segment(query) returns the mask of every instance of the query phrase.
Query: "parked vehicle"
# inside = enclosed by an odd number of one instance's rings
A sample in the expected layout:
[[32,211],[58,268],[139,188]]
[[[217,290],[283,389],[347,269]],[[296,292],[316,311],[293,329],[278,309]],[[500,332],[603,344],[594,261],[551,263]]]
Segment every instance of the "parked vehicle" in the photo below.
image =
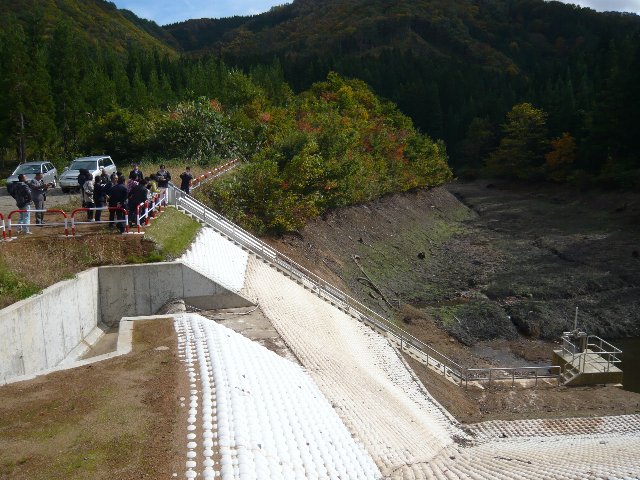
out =
[[116,172],[117,168],[110,156],[101,155],[103,156],[93,156],[76,158],[64,171],[60,177],[59,183],[63,192],[67,193],[73,189],[79,189],[78,178],[80,169],[85,169],[89,171],[93,177],[100,175],[102,169],[104,168],[108,175]]
[[45,183],[53,184],[54,187],[58,185],[58,173],[56,167],[49,161],[33,161],[31,162],[27,162],[19,165],[7,179],[7,184],[9,184],[17,181],[20,174],[24,174],[27,180],[28,181],[34,178],[37,173],[42,173]]

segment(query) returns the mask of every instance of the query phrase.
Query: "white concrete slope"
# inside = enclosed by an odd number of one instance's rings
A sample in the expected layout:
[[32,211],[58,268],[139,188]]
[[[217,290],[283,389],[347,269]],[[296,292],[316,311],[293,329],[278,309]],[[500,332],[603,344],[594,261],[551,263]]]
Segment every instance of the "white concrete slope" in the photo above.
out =
[[[192,383],[188,423],[186,478],[213,478],[219,473],[223,479],[297,479],[343,478],[355,480],[381,478],[380,472],[362,445],[357,443],[312,380],[301,367],[213,321],[195,314],[186,314],[175,318],[180,350]],[[214,458],[214,446],[219,452],[219,458]]]
[[385,475],[406,470],[401,476],[421,478],[422,465],[431,461],[445,449],[455,446],[453,437],[466,437],[452,419],[412,375],[386,339],[281,274],[270,266],[253,257],[249,261],[245,293],[258,299],[261,308],[300,361],[309,371],[345,423],[365,446]]
[[202,228],[190,248],[179,260],[188,265],[195,270],[206,275],[223,286],[235,292],[239,292],[244,285],[245,273],[249,256],[247,252],[210,228]]
[[[250,255],[242,295],[258,300],[259,305],[332,405],[341,419],[357,440],[364,445],[385,478],[411,479],[444,478],[508,479],[547,478],[571,479],[578,478],[640,478],[640,434],[638,416],[617,417],[616,428],[596,428],[591,424],[580,424],[581,420],[566,420],[570,428],[548,432],[544,422],[500,422],[473,426],[468,435],[430,395],[384,338],[319,298],[256,257]],[[256,397],[252,401],[263,402],[264,409],[270,400]],[[216,260],[212,253],[208,261],[214,266]],[[215,248],[202,248],[206,252],[214,252]],[[211,240],[203,235],[198,241]]]

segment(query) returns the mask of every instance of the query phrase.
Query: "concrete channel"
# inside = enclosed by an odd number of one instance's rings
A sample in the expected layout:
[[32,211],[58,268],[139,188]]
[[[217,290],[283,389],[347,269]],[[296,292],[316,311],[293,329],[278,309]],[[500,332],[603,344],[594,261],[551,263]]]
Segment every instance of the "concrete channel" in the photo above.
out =
[[168,262],[140,265],[97,267],[80,273],[73,278],[56,284],[31,297],[0,310],[0,384],[12,383],[70,365],[83,356],[106,335],[112,335],[123,317],[137,317],[153,315],[169,300],[179,298],[200,309],[234,308],[252,306],[251,302],[180,262]]

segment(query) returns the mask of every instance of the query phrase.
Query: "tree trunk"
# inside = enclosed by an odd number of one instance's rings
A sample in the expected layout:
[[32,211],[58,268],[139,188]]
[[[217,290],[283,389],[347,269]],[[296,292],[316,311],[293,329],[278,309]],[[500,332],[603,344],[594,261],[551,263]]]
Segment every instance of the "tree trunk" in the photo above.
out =
[[16,153],[19,161],[19,163],[24,163],[26,159],[25,131],[24,116],[22,112],[20,112],[20,132],[18,138],[17,149]]

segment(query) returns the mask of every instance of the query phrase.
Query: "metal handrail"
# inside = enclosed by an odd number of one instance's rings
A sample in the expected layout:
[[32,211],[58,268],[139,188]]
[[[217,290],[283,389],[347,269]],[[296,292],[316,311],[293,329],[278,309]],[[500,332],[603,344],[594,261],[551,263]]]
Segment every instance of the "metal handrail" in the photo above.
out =
[[[180,206],[241,246],[269,261],[302,284],[355,318],[391,335],[391,339],[398,343],[402,350],[415,350],[423,362],[436,368],[445,376],[460,385],[467,385],[469,380],[469,372],[491,372],[491,368],[470,369],[462,366],[453,360],[399,327],[392,321],[379,314],[288,257],[269,246],[264,242],[196,199],[170,184],[169,188],[175,208]],[[521,369],[561,369],[556,366],[546,366],[544,367],[522,367]],[[541,376],[538,378],[552,378]],[[553,377],[559,378],[559,374]],[[505,370],[499,368],[494,370]]]
[[[574,332],[564,332],[562,338],[563,342],[562,347],[562,351],[571,356],[571,364],[575,366],[579,372],[584,372],[587,363],[604,372],[608,372],[611,366],[621,362],[620,356],[622,351],[603,339],[595,335],[590,335],[586,336],[586,341],[584,345],[584,351],[580,351],[576,344],[575,344],[568,339]],[[578,360],[576,365],[576,359]]]
[[[508,380],[510,376],[512,387],[517,379],[522,379],[529,380],[534,379],[536,386],[539,379],[547,379],[552,378],[560,380],[561,366],[533,366],[531,367],[502,367],[480,368],[467,368],[467,381],[470,379],[476,381],[486,380],[489,384],[493,381]],[[504,372],[507,378],[500,379],[495,377],[494,372]],[[479,374],[484,373],[486,374],[483,376]]]

